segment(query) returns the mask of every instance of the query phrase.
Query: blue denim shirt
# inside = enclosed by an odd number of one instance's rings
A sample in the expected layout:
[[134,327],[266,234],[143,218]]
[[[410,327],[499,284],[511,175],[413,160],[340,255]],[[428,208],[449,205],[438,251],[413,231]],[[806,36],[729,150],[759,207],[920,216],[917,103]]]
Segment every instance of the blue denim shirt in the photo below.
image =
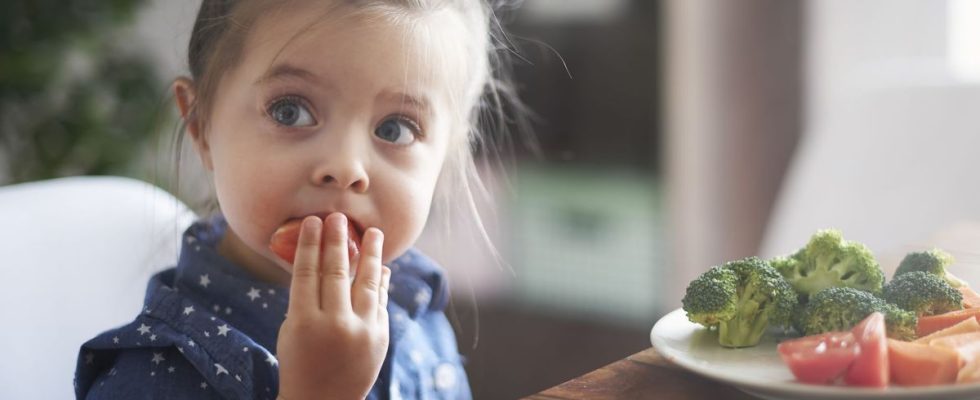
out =
[[[219,214],[210,220],[196,223],[185,232],[178,266],[156,274],[149,282],[142,312],[133,322],[101,334],[82,345],[78,355],[75,383],[76,397],[80,399],[211,399],[274,399],[278,391],[278,364],[275,354],[278,333],[288,306],[289,288],[271,285],[255,280],[216,252],[216,247],[228,225]],[[444,273],[439,266],[416,250],[412,249],[388,265],[392,270],[389,300],[390,336],[388,353],[368,399],[470,399],[471,393],[453,332],[443,312],[449,295]]]

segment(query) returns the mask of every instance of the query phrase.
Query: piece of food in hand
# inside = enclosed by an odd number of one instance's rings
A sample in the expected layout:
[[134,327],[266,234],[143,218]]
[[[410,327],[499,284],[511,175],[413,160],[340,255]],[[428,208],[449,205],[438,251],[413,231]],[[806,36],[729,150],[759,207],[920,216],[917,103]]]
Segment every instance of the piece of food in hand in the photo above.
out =
[[961,294],[963,298],[963,304],[964,308],[980,308],[980,294],[976,293],[973,289],[966,285],[956,288]]
[[940,249],[933,249],[925,252],[917,252],[909,253],[901,262],[893,275],[893,279],[903,274],[918,271],[929,273],[941,278],[954,288],[969,286],[965,282],[951,274],[946,268],[955,262],[954,257],[948,253]]
[[690,283],[682,300],[683,308],[691,321],[718,331],[720,344],[725,347],[749,347],[757,345],[765,331],[771,326],[788,327],[791,315],[797,303],[797,295],[785,280],[765,261],[755,257],[750,257],[745,259],[714,267],[701,275]]
[[911,340],[916,337],[917,319],[914,313],[906,311],[888,303],[868,292],[858,289],[846,287],[832,287],[821,291],[813,295],[800,315],[795,316],[798,331],[805,335],[812,335],[826,332],[845,331],[851,330],[863,320],[874,312],[881,312],[884,316],[887,337],[903,340]]
[[918,343],[929,344],[933,339],[965,333],[976,332],[980,332],[980,322],[978,322],[976,318],[968,318],[951,326],[932,333],[917,339],[914,342]]
[[917,332],[920,337],[925,336],[957,324],[968,319],[976,319],[980,318],[980,308],[971,308],[930,316],[925,316],[918,318],[917,327]]
[[958,353],[952,349],[918,343],[900,341],[888,338],[888,352],[891,383],[908,386],[920,386],[946,384],[955,382],[959,371],[960,362]]
[[828,332],[822,334],[787,340],[780,343],[777,347],[778,352],[797,380],[805,383],[818,384],[831,384],[844,374],[860,354],[860,349],[852,332]]
[[962,294],[941,278],[935,275],[920,271],[913,271],[896,276],[884,287],[883,298],[888,302],[896,305],[905,310],[915,312],[918,317],[940,314],[962,309]]
[[[297,245],[303,218],[291,220],[281,226],[271,237],[269,247],[275,254],[290,264],[294,262]],[[348,253],[351,263],[359,253],[360,243],[360,238],[356,230],[352,221],[348,217]]]
[[873,312],[850,331],[854,336],[860,350],[858,355],[848,369],[844,376],[844,381],[847,385],[854,386],[883,388],[888,386],[890,373],[884,314],[877,312]]
[[771,265],[785,278],[799,295],[802,303],[808,302],[810,296],[830,287],[849,287],[863,290],[877,295],[881,292],[884,281],[884,275],[877,261],[869,249],[861,243],[844,240],[839,230],[830,229],[819,231],[812,235],[805,247],[790,256],[778,257],[770,260]]

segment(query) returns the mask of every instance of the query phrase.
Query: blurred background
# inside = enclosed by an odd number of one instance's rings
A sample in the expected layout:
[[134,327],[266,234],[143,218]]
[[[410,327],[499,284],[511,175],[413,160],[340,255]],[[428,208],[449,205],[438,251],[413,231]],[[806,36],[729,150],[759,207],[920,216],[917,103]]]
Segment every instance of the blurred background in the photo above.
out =
[[[795,251],[818,228],[835,227],[873,249],[887,272],[909,251],[942,244],[959,259],[953,272],[968,280],[980,277],[980,236],[976,235],[980,209],[980,0],[740,0],[526,0],[508,25],[522,58],[514,74],[522,97],[538,117],[533,127],[541,152],[517,148],[506,169],[482,171],[494,195],[480,204],[499,257],[488,251],[477,231],[455,231],[448,247],[445,216],[435,214],[419,245],[450,270],[455,300],[450,311],[476,398],[515,398],[543,390],[649,347],[649,330],[661,315],[679,306],[687,282],[711,266],[750,255],[771,256]],[[75,1],[5,1],[0,8],[0,182],[9,185],[74,175],[117,175],[133,177],[164,188],[192,206],[200,205],[209,190],[194,156],[185,145],[179,183],[174,180],[173,145],[178,119],[167,87],[173,78],[186,73],[186,48],[199,0],[138,0],[105,2]]]

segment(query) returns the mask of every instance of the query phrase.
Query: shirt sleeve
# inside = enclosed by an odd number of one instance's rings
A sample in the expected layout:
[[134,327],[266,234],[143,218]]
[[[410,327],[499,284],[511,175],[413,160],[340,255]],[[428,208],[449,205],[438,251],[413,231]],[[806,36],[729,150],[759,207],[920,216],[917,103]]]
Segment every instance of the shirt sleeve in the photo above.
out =
[[220,395],[209,385],[198,370],[174,348],[140,348],[120,352],[111,367],[102,370],[94,380],[87,393],[79,397],[85,399],[223,399]]

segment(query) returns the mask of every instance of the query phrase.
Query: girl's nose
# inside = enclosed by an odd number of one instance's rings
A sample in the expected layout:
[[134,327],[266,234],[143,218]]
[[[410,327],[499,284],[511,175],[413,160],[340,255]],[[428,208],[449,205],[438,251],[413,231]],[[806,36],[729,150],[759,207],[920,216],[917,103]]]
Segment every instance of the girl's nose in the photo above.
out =
[[334,157],[321,163],[316,169],[312,177],[313,184],[317,186],[332,186],[341,189],[354,191],[356,193],[364,193],[368,190],[369,184],[369,178],[363,164],[354,156],[349,154]]

